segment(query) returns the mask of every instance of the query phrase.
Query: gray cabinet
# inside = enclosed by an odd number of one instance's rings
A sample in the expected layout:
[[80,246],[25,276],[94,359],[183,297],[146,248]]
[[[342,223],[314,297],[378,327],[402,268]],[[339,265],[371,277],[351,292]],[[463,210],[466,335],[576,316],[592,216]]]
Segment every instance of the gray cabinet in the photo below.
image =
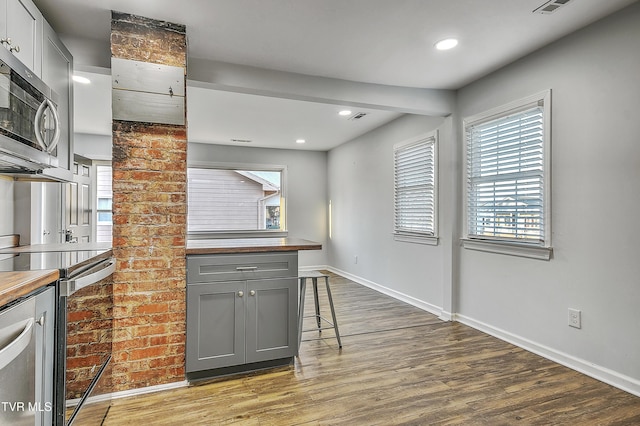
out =
[[187,256],[187,328],[186,371],[189,373],[234,366],[258,367],[261,362],[290,358],[297,354],[297,252],[281,253],[202,255]]
[[48,23],[44,20],[43,25],[42,64],[42,80],[58,95],[57,106],[58,115],[60,120],[60,138],[57,146],[58,160],[58,167],[71,171],[73,163],[73,85],[72,81],[73,69],[73,58],[71,54]]
[[3,46],[9,50],[24,64],[37,75],[41,76],[41,65],[42,31],[43,19],[42,15],[35,5],[31,0],[0,0],[0,38]]

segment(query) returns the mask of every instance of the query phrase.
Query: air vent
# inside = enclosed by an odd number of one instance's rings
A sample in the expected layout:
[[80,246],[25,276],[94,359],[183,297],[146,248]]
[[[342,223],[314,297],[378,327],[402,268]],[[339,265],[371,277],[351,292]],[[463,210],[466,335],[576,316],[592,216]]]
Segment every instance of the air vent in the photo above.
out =
[[244,139],[231,139],[230,138],[231,142],[238,143],[248,143],[252,142],[252,140]]
[[350,117],[349,116],[349,120],[358,120],[366,116],[368,114],[366,113],[360,112],[355,114]]
[[542,5],[533,11],[533,13],[549,14],[554,12],[561,7],[569,3],[572,0],[552,0],[546,2]]

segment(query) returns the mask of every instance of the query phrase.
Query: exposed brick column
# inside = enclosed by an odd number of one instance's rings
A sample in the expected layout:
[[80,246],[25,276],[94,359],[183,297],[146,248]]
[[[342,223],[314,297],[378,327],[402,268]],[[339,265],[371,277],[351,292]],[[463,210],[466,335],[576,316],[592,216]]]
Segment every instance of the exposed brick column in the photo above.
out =
[[[186,235],[186,166],[187,136],[186,125],[172,125],[113,120],[113,249],[118,264],[113,278],[114,322],[113,345],[113,386],[115,391],[139,388],[184,380],[186,262],[185,257]],[[184,26],[121,13],[112,12],[111,57],[182,67],[186,70],[186,32]]]

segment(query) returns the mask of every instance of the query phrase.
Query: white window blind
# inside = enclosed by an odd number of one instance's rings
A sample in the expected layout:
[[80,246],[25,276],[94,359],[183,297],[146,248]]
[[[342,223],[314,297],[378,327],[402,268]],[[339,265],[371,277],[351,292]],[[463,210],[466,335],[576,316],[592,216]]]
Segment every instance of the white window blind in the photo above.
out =
[[411,234],[435,236],[435,137],[430,138],[398,147],[394,149],[395,187],[394,195],[395,207],[395,233],[400,234]]
[[544,107],[541,102],[477,123],[466,126],[467,160],[467,209],[468,237],[475,238],[522,242],[540,245],[545,245],[545,214]]

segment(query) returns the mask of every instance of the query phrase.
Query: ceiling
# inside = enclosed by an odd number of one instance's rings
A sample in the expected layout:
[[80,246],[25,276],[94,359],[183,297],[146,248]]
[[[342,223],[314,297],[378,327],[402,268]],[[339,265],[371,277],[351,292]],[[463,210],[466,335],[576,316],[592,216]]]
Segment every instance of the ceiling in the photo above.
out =
[[[229,144],[244,146],[326,151],[380,126],[400,116],[398,112],[360,108],[352,109],[352,114],[343,118],[337,114],[343,108],[338,105],[310,102],[215,90],[187,86],[188,136],[190,142]],[[111,75],[78,71],[76,75],[89,78],[93,82],[89,85],[75,83],[74,89],[75,106],[74,111],[75,133],[111,135]],[[358,113],[366,113],[362,119],[352,119]],[[295,143],[299,139],[306,139],[303,145]]]
[[[631,4],[637,0],[572,0],[551,14],[532,13],[548,0],[204,0],[34,0],[47,19],[64,40],[80,39],[92,42],[108,54],[110,26],[110,9],[187,25],[188,57],[319,77],[407,88],[455,90],[586,25]],[[310,141],[306,149],[324,149],[395,118],[397,113],[371,111],[366,118],[372,126],[365,126],[365,121],[349,127],[343,122],[323,121],[322,114],[335,114],[336,105],[322,105],[311,102],[275,100],[249,94],[214,93],[195,88],[187,94],[207,102],[189,108],[189,135],[205,142],[218,142],[232,138],[268,141],[304,137]],[[434,42],[447,37],[457,37],[460,46],[448,51],[439,51],[433,48]],[[336,126],[335,133],[313,135],[326,127]],[[327,142],[311,147],[311,140]],[[225,118],[219,123],[214,123],[215,116]],[[306,127],[310,136],[299,135]],[[100,65],[82,60],[85,66]],[[213,109],[205,110],[204,105],[217,105]],[[281,110],[283,117],[277,119],[274,114]],[[268,122],[278,122],[269,129]],[[198,128],[202,119],[209,120]],[[326,138],[336,138],[332,143]]]

